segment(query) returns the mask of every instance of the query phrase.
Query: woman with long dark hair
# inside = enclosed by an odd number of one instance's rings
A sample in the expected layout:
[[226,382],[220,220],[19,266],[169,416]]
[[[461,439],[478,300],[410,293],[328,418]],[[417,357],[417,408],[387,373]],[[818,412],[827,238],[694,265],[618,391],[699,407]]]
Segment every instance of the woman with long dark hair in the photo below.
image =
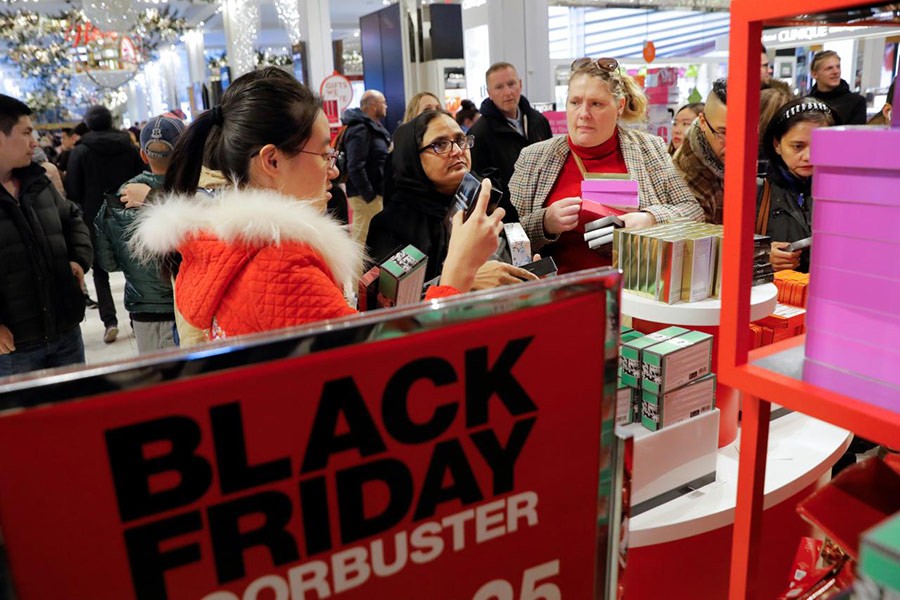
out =
[[792,269],[807,273],[809,268],[809,249],[789,251],[784,248],[791,243],[810,237],[812,233],[813,198],[811,194],[813,168],[810,162],[810,146],[812,131],[820,127],[826,127],[834,124],[834,113],[824,102],[810,98],[802,98],[785,104],[773,117],[765,131],[763,145],[769,159],[768,171],[764,180],[758,185],[756,232],[772,237],[770,261],[775,270]]
[[[200,115],[178,140],[166,179],[166,189],[172,194],[145,209],[134,238],[135,249],[147,257],[177,252],[181,258],[175,286],[178,308],[190,324],[205,331],[207,338],[219,338],[280,328],[353,314],[345,295],[356,288],[363,257],[362,248],[325,211],[332,179],[337,177],[334,151],[330,146],[329,125],[318,98],[295,79],[264,70],[244,75],[233,83],[234,93],[224,95],[222,104]],[[474,216],[456,228],[448,252],[443,287],[429,289],[429,297],[444,296],[470,289],[475,273],[496,247],[502,216],[486,216],[487,196],[483,193]],[[224,174],[231,186],[212,193],[197,190],[203,164]]]

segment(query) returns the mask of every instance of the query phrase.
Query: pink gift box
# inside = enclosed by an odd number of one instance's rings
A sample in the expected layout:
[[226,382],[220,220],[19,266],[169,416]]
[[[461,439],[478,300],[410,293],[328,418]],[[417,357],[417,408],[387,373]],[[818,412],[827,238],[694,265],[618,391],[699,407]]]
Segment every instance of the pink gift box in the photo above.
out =
[[[900,223],[900,206],[892,206],[828,201],[814,196],[813,229],[814,233],[832,233],[844,236],[898,243],[898,223]],[[813,261],[817,250],[812,253]]]
[[824,364],[835,366],[849,372],[854,373],[893,385],[900,386],[900,371],[897,367],[900,362],[900,351],[893,350],[894,346],[878,346],[865,343],[858,335],[850,338],[821,331],[808,326],[806,341],[806,357]]
[[597,203],[634,208],[639,208],[638,196],[635,194],[605,193],[601,192],[582,192],[582,200],[589,201]]
[[[900,305],[900,280],[889,279],[873,276],[860,272],[837,270],[812,262],[809,293],[810,302],[809,311],[814,311],[814,300],[819,298],[889,314],[893,314]],[[812,254],[815,262],[815,247]]]
[[582,182],[582,204],[581,211],[588,214],[588,219],[592,216],[598,218],[609,215],[620,215],[628,211],[617,207],[626,207],[630,209],[639,209],[638,182],[634,180],[618,179],[587,179]]
[[[900,153],[896,152],[900,144],[900,129],[894,130],[888,127],[848,126],[815,129],[812,134],[810,162],[817,167],[830,167],[872,170],[900,171]],[[818,169],[814,178],[818,176]]]
[[637,197],[639,190],[638,181],[629,179],[584,179],[581,186],[582,194],[589,193],[625,194],[630,196],[634,196],[634,206],[638,206],[637,201]]
[[897,190],[900,185],[900,172],[884,171],[873,171],[857,169],[830,167],[816,167],[813,183],[813,197],[816,201],[820,199],[843,202],[895,206],[899,205]]
[[804,380],[815,385],[858,399],[868,404],[882,407],[900,413],[900,388],[880,381],[855,375],[845,370],[807,358],[804,362]]
[[881,313],[853,306],[846,305],[819,298],[814,298],[807,312],[806,321],[806,328],[848,337],[867,338],[867,343],[886,346],[897,342],[900,338],[900,315]]
[[[900,261],[888,259],[900,255],[900,244],[878,241],[867,238],[855,238],[814,230],[813,236],[812,259],[816,268],[820,266],[852,271],[861,271],[871,275],[900,280]],[[893,226],[900,227],[900,221]]]
[[629,212],[629,209],[623,209],[612,206],[586,198],[582,198],[581,213],[582,217],[582,222],[589,222],[596,219],[611,215],[618,216]]

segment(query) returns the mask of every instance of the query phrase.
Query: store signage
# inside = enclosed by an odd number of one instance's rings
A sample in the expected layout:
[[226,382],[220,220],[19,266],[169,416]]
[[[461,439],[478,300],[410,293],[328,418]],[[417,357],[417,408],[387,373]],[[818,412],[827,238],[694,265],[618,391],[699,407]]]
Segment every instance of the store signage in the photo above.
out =
[[567,113],[564,111],[546,111],[541,114],[548,120],[553,135],[567,135],[568,133]]
[[332,100],[336,100],[340,113],[347,109],[353,97],[353,89],[349,80],[341,74],[334,73],[323,80],[320,86],[320,95],[325,101]]
[[606,500],[596,493],[603,481],[600,438],[603,384],[605,330],[605,291],[555,300],[552,304],[502,314],[413,335],[248,366],[131,391],[0,415],[0,510],[0,518],[18,599],[56,598],[63,589],[67,598],[263,600],[428,598],[434,600],[595,598],[604,576],[596,576],[599,523],[606,525]]
[[762,40],[763,44],[772,44],[774,43],[785,44],[793,42],[806,42],[827,39],[832,39],[836,37],[846,37],[851,34],[860,30],[869,28],[863,27],[841,27],[819,26],[809,26],[807,27],[796,27],[768,30],[763,32]]

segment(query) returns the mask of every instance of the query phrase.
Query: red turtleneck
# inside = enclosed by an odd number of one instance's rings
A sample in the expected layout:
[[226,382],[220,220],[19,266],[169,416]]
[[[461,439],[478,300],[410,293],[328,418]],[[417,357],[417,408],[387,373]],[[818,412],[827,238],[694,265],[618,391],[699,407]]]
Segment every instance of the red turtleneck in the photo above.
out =
[[[568,143],[571,151],[559,175],[544,204],[545,207],[565,198],[581,196],[581,184],[583,177],[572,155],[573,151],[581,158],[587,171],[597,173],[628,173],[619,142],[618,129],[608,141],[597,146],[588,148],[576,145],[569,136]],[[588,221],[582,212],[577,229],[562,234],[557,242],[545,246],[540,252],[542,256],[553,256],[560,274],[591,268],[611,265],[611,253],[599,253],[590,249],[584,239],[584,225]]]

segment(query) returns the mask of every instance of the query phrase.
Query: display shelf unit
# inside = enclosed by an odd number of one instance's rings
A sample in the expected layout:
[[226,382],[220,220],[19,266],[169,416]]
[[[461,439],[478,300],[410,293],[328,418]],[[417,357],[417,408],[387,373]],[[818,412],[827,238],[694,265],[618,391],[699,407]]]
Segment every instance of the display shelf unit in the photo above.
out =
[[[716,326],[720,325],[721,309],[720,298],[710,298],[696,302],[678,302],[674,304],[668,304],[644,297],[628,291],[623,291],[621,298],[621,313],[642,320],[686,326]],[[770,283],[753,287],[751,294],[751,321],[762,319],[773,313],[777,304],[777,287]]]
[[[854,20],[864,15],[851,11],[886,3],[854,0],[734,0],[731,4],[728,111],[729,148],[739,150],[729,152],[726,156],[723,282],[718,374],[722,382],[743,392],[742,448],[740,461],[729,595],[730,600],[759,598],[757,582],[774,574],[760,572],[759,565],[762,512],[771,401],[852,431],[874,441],[900,448],[900,405],[896,412],[866,404],[864,400],[832,392],[804,381],[796,359],[802,358],[801,339],[772,346],[750,355],[750,291],[752,275],[752,235],[755,220],[756,179],[756,150],[758,146],[759,82],[758,62],[762,27]],[[829,15],[820,20],[812,15]]]

